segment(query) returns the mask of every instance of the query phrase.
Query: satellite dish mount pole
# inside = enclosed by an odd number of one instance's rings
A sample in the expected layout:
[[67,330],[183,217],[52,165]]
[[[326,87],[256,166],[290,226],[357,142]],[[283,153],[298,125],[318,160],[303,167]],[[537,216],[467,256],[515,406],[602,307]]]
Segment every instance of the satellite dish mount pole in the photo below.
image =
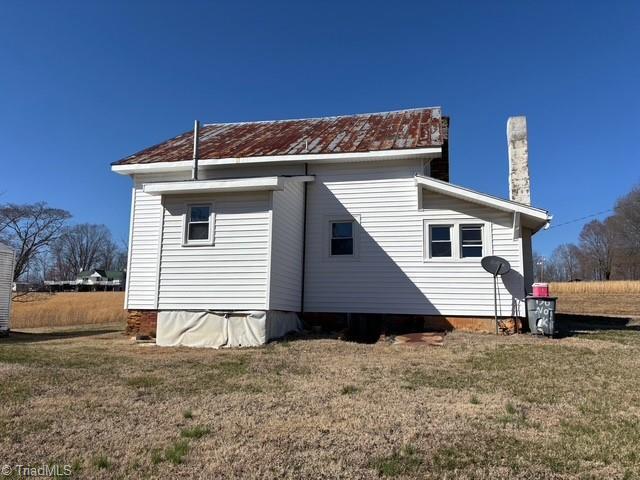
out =
[[497,336],[499,334],[498,315],[497,292],[498,284],[497,279],[498,275],[504,275],[510,271],[510,264],[506,259],[496,256],[487,256],[482,258],[481,262],[482,268],[493,276],[494,296],[494,310],[495,332]]
[[497,336],[499,332],[498,323],[498,319],[497,296],[497,278],[501,265],[498,265],[494,274],[493,273],[494,293],[494,310],[495,332]]

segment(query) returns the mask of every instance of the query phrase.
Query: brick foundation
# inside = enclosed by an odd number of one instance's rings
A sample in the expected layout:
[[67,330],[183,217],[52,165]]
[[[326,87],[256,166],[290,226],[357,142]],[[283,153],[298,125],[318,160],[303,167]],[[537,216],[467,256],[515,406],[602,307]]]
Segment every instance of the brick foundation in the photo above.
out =
[[[494,318],[490,317],[445,316],[424,316],[424,325],[426,328],[442,330],[456,330],[472,332],[491,333],[495,333],[495,323]],[[516,333],[516,327],[518,331],[522,331],[522,319],[508,317],[506,318],[499,318],[499,330],[503,333]]]
[[[369,337],[373,340],[383,333],[404,333],[433,330],[438,331],[447,331],[456,330],[472,332],[495,333],[495,325],[492,317],[484,317],[427,315],[351,314],[351,328],[355,330],[357,336]],[[158,312],[154,310],[128,310],[126,334],[132,336],[145,336],[156,337],[157,319]],[[328,331],[336,331],[344,329],[348,326],[348,316],[344,313],[308,313],[303,314],[303,320],[307,328],[318,326]],[[514,333],[517,325],[519,332],[522,328],[522,319],[502,318],[500,321],[502,333]]]
[[127,324],[126,329],[126,334],[133,336],[149,336],[155,338],[156,334],[157,320],[157,310],[128,310]]
[[[374,337],[379,334],[406,333],[431,330],[440,331],[447,331],[456,330],[472,332],[495,333],[495,323],[492,317],[426,315],[351,314],[351,328],[357,331],[357,334]],[[303,320],[307,328],[317,326],[329,331],[337,331],[347,328],[348,324],[347,314],[341,313],[310,313],[304,313]],[[520,332],[522,328],[522,319],[500,318],[500,330],[504,333],[515,333],[516,326]]]

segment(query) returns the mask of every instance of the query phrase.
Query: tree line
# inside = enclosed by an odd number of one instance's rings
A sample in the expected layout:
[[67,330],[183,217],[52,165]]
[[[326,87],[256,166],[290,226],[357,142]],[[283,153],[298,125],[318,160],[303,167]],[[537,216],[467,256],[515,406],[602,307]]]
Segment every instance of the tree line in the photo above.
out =
[[70,224],[71,214],[66,210],[52,207],[43,202],[32,204],[0,204],[0,242],[10,245],[16,253],[16,259],[14,271],[14,280],[34,281],[53,280],[73,280],[80,271],[98,268],[110,270],[122,270],[126,268],[127,258],[126,244],[122,242],[117,244],[108,228],[101,224]]
[[540,255],[534,254],[534,263],[537,279],[545,281],[604,280],[640,280],[640,183],[628,193],[617,200],[612,214],[603,220],[594,220],[584,225],[580,233],[577,243],[566,243],[555,248],[549,259],[543,259]]

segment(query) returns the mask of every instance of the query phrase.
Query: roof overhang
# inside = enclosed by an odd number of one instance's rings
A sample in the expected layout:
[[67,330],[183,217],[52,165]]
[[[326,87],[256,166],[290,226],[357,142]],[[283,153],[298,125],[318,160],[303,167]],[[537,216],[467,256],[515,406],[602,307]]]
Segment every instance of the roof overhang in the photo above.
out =
[[548,226],[552,218],[548,211],[523,204],[503,199],[462,187],[428,177],[416,175],[415,181],[417,185],[432,191],[496,209],[507,212],[520,214],[522,219],[526,225],[533,229],[534,233],[544,227]]
[[287,182],[310,182],[314,181],[314,176],[294,176],[290,177],[282,176],[273,176],[271,177],[262,177],[216,180],[200,180],[169,182],[147,183],[143,185],[143,192],[153,195],[186,194],[213,193],[239,192],[254,191],[266,191],[283,190]]
[[[243,165],[301,163],[328,163],[406,159],[438,154],[442,152],[442,147],[430,147],[426,148],[386,150],[362,152],[315,154],[279,155],[241,158],[198,159],[198,168]],[[185,161],[158,162],[139,164],[128,164],[112,165],[111,171],[124,175],[171,172],[191,171],[194,164],[193,160],[183,160]]]

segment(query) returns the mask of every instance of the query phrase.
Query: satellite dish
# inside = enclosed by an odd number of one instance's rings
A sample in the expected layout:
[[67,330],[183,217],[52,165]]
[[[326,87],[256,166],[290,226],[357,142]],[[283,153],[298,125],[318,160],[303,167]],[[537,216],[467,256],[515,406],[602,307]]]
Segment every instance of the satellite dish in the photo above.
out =
[[503,275],[509,272],[511,268],[509,262],[504,258],[497,256],[486,256],[481,259],[481,265],[486,271],[493,275],[494,289],[494,315],[496,334],[498,334],[498,313],[497,290],[497,275]]
[[509,262],[505,259],[501,257],[495,256],[486,256],[481,259],[481,264],[484,269],[488,272],[495,276],[499,275],[503,275],[509,272],[511,268]]

